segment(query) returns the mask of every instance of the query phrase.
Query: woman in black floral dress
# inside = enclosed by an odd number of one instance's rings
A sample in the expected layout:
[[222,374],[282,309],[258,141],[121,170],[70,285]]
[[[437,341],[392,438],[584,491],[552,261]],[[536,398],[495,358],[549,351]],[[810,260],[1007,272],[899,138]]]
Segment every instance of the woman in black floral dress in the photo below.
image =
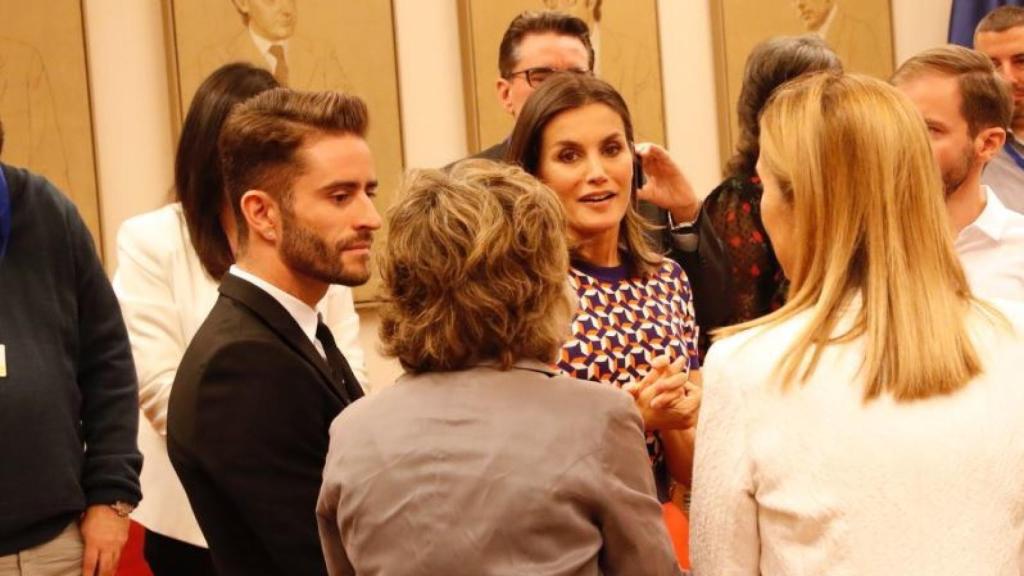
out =
[[793,37],[777,37],[764,41],[753,49],[747,60],[744,79],[737,107],[738,122],[740,133],[736,152],[726,165],[726,179],[707,196],[702,209],[711,222],[729,257],[734,289],[731,295],[732,322],[738,323],[762,316],[780,307],[785,297],[785,284],[783,275],[761,221],[760,206],[762,187],[754,169],[759,153],[759,115],[768,98],[776,87],[803,74],[830,69],[841,70],[840,58],[815,34]]

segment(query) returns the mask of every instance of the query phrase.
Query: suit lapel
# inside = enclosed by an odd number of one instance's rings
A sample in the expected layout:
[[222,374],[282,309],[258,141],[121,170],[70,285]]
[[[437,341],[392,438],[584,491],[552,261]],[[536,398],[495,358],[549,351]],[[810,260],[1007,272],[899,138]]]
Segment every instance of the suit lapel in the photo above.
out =
[[332,393],[339,397],[345,406],[352,401],[345,387],[345,383],[336,381],[330,368],[291,315],[269,294],[252,284],[227,272],[223,278],[219,290],[221,294],[242,304],[256,315],[289,346],[297,352],[316,368]]

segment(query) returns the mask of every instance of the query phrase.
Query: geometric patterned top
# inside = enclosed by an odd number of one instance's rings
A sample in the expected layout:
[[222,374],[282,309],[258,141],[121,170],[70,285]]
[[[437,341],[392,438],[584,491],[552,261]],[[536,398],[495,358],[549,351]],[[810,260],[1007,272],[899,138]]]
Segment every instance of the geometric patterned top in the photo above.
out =
[[558,364],[560,371],[579,379],[621,385],[641,378],[650,370],[650,360],[659,355],[668,354],[671,360],[687,355],[691,369],[699,369],[696,326],[689,283],[684,272],[676,262],[666,258],[660,268],[648,278],[628,277],[625,265],[609,268],[595,267],[582,262],[574,262],[570,271],[570,282],[579,297],[579,307],[572,323],[572,335],[562,348]]
[[[688,358],[689,370],[699,369],[698,337],[692,302],[692,293],[686,275],[676,262],[666,258],[660,268],[647,278],[629,277],[626,266],[603,268],[574,261],[570,271],[570,282],[579,297],[577,312],[572,323],[572,334],[560,351],[558,367],[564,374],[580,379],[620,386],[640,379],[650,370],[650,362],[656,356],[667,354],[671,360],[684,356]],[[671,477],[668,472],[660,439],[656,433],[647,437],[648,450],[660,501],[667,502],[670,496]]]

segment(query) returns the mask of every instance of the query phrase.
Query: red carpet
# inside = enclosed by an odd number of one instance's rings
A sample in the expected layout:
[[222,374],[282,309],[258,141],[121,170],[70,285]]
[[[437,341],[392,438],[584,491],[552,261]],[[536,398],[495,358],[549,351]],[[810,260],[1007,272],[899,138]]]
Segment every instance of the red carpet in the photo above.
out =
[[666,524],[681,568],[685,570],[690,569],[688,545],[689,536],[688,529],[688,521],[685,515],[682,511],[676,504],[670,502],[663,505],[663,517]]
[[122,552],[117,576],[153,576],[143,557],[143,546],[144,532],[142,526],[132,521],[128,540]]

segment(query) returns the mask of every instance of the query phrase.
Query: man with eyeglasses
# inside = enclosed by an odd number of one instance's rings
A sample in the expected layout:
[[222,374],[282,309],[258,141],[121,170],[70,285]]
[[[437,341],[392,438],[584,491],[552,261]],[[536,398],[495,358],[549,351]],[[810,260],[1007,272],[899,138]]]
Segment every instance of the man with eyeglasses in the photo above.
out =
[[[558,12],[522,12],[511,22],[502,39],[499,50],[499,77],[496,84],[498,97],[504,109],[515,119],[533,90],[555,72],[566,71],[591,74],[594,66],[595,53],[591,43],[588,25],[579,18]],[[508,141],[506,139],[472,157],[499,161],[504,159]]]

